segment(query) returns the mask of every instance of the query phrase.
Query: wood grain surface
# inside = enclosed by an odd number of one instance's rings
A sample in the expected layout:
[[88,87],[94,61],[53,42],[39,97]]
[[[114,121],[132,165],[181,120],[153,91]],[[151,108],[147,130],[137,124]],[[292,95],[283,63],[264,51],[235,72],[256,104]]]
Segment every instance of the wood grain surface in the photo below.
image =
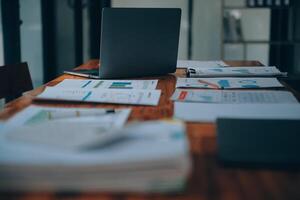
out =
[[[296,169],[272,169],[240,167],[226,167],[219,162],[217,158],[217,153],[215,129],[215,125],[211,123],[187,123],[187,130],[190,146],[190,152],[193,162],[193,169],[189,177],[187,185],[184,191],[174,194],[146,194],[124,193],[103,193],[79,191],[32,192],[21,193],[5,192],[0,192],[0,199],[17,199],[26,200],[45,199],[92,200],[129,200],[148,199],[161,200],[165,199],[180,200],[213,200],[217,199],[232,200],[240,199],[245,200],[274,199],[284,199],[289,200],[296,199],[300,199],[300,172]],[[185,69],[178,69],[176,74],[153,78],[159,78],[158,89],[162,89],[162,94],[158,106],[126,106],[107,104],[73,103],[63,103],[37,102],[33,101],[34,97],[44,90],[44,86],[29,92],[12,102],[8,103],[0,114],[0,119],[5,120],[26,107],[32,104],[59,107],[87,107],[91,108],[98,107],[130,107],[133,109],[129,121],[169,118],[173,115],[174,106],[170,98],[175,89],[176,76],[185,76]],[[233,66],[257,66],[262,64],[256,61],[228,61],[227,63]],[[53,86],[66,78],[81,79],[80,77],[68,75],[63,75],[46,84],[46,85]],[[98,67],[98,60],[91,60],[79,67],[79,69],[86,69]]]

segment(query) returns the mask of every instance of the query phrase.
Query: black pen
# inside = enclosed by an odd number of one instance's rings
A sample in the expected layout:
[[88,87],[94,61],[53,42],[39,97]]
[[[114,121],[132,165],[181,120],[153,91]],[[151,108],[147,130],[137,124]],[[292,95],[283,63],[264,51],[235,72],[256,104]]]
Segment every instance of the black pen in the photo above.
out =
[[64,71],[63,73],[72,75],[84,77],[94,79],[99,79],[99,76],[89,74],[79,73],[81,72],[68,71]]

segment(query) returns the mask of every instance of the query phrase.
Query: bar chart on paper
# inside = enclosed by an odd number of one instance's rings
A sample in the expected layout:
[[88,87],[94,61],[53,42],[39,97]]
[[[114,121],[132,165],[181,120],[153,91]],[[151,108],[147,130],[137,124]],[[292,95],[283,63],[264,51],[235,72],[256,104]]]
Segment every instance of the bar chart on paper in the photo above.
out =
[[81,89],[83,88],[77,89],[72,88],[54,87],[46,87],[43,93],[42,93],[36,97],[36,100],[39,100],[69,101],[85,102],[104,103],[122,104],[141,105],[156,105],[158,104],[161,92],[160,90],[152,90],[132,89],[128,90],[122,89],[103,89],[99,90],[95,89]]
[[174,93],[171,98],[174,101],[188,102],[211,103],[231,103],[240,104],[245,103],[247,104],[262,103],[264,104],[273,103],[299,104],[297,100],[291,92],[285,91],[260,90],[251,90],[253,91],[245,90],[220,90],[190,89],[187,90],[183,89],[177,89]]
[[111,84],[112,85],[108,87],[111,89],[133,89],[132,84],[131,82],[114,82]]
[[275,78],[254,78],[251,77],[247,78],[179,78],[177,79],[176,88],[193,88],[214,89],[233,89],[238,88],[242,89],[257,88],[264,88],[279,87],[283,87],[283,85]]
[[81,80],[69,79],[65,79],[65,80],[56,85],[55,87],[62,87],[66,88],[83,89],[136,89],[151,90],[156,89],[157,84],[159,80],[97,80],[87,79]]
[[191,77],[268,77],[285,76],[288,74],[287,73],[279,71],[276,67],[267,66],[269,67],[227,67],[219,68],[221,67],[215,68],[198,68],[192,67],[187,69],[188,71],[188,76]]

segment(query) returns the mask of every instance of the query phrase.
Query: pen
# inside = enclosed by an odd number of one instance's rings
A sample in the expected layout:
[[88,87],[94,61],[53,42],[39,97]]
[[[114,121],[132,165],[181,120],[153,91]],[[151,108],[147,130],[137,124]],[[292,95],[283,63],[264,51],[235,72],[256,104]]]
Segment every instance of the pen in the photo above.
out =
[[105,109],[107,110],[102,110],[84,111],[62,111],[47,112],[48,116],[48,119],[55,119],[70,118],[75,117],[92,116],[99,116],[107,114],[115,113],[115,109]]
[[79,72],[65,71],[63,72],[66,74],[68,74],[78,76],[89,78],[95,79],[99,79],[99,77],[94,75],[81,73]]

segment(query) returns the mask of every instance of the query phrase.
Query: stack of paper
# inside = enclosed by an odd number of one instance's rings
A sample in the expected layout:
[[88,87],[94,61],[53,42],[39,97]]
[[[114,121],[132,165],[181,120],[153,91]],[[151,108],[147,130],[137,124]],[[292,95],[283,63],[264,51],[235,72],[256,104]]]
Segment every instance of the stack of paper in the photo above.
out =
[[275,67],[272,67],[266,66],[264,67],[233,67],[219,68],[221,67],[213,68],[205,68],[191,67],[187,69],[187,73],[189,77],[263,77],[282,76],[286,76],[287,74],[280,71]]
[[74,80],[66,79],[60,83],[56,86],[52,87],[46,87],[43,93],[42,93],[35,98],[38,100],[71,101],[85,102],[106,103],[122,104],[143,105],[157,105],[160,97],[161,91],[155,89],[157,85],[158,80],[88,80],[90,79],[82,80]]
[[[11,190],[16,191],[28,191],[76,190],[95,191],[140,192],[167,192],[182,189],[190,169],[190,162],[188,144],[183,123],[180,122],[152,121],[134,124],[122,129],[117,134],[123,136],[118,139],[101,146],[94,145],[90,148],[78,149],[68,148],[64,149],[51,142],[48,146],[44,145],[33,145],[33,143],[28,141],[22,141],[22,137],[11,136],[13,129],[6,131],[0,135],[0,189],[7,191]],[[45,116],[43,112],[30,118],[31,122]],[[67,140],[77,140],[72,137],[63,139],[62,143]],[[89,137],[92,135],[83,133],[83,136]],[[66,129],[71,128],[66,125]],[[25,121],[19,119],[16,121]]]
[[275,78],[254,78],[248,77],[250,78],[179,78],[177,79],[176,88],[193,88],[214,89],[225,89],[252,88],[254,89],[259,88],[261,88],[283,87],[283,85]]

